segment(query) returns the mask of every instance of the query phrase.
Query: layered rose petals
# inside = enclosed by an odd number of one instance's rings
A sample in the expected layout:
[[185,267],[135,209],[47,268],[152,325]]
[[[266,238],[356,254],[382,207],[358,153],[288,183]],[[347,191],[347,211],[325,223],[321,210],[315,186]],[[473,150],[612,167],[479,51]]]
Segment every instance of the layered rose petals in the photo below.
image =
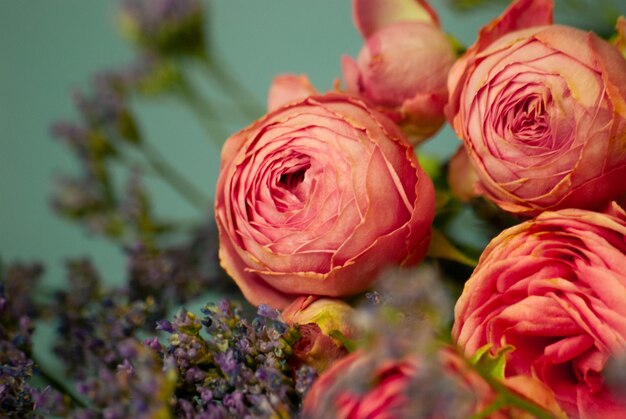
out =
[[535,219],[504,231],[488,245],[456,306],[453,336],[469,356],[485,344],[492,343],[495,350],[506,344],[514,345],[515,350],[509,354],[506,375],[533,374],[550,387],[565,410],[575,417],[598,417],[602,414],[626,416],[626,406],[617,403],[603,384],[602,372],[609,357],[626,352],[626,213],[615,205],[609,214],[573,209],[544,213]]
[[626,61],[615,48],[595,35],[565,26],[532,26],[551,22],[551,2],[531,2],[524,0],[513,4],[506,13],[482,31],[479,40],[455,66],[448,81],[451,93],[447,113],[459,137],[463,139],[468,153],[479,176],[482,191],[504,210],[525,215],[535,215],[542,211],[569,207],[598,209],[625,192],[626,186],[622,179],[626,174]]
[[311,97],[276,110],[230,138],[223,147],[221,174],[217,185],[216,217],[220,233],[220,257],[223,266],[239,285],[247,299],[254,304],[268,303],[281,309],[300,294],[343,296],[363,291],[370,285],[381,268],[390,264],[411,263],[423,258],[428,241],[430,224],[434,215],[433,184],[422,170],[404,136],[393,123],[358,100],[345,95],[329,94]]

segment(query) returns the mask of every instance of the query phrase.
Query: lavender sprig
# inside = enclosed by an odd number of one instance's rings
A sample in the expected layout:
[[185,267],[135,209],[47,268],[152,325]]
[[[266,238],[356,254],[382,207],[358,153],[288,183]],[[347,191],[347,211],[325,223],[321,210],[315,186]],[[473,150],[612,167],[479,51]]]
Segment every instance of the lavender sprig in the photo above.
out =
[[40,264],[15,264],[8,267],[5,272],[0,265],[0,417],[41,417],[45,414],[52,414],[61,415],[66,411],[69,405],[69,400],[61,395],[56,389],[48,388],[41,391],[31,386],[30,380],[37,372],[35,363],[31,356],[32,344],[33,322],[42,311],[37,305],[32,292],[40,279],[43,269]]
[[243,416],[264,417],[294,415],[298,412],[302,396],[314,378],[312,371],[293,372],[288,363],[292,344],[297,340],[297,330],[273,318],[263,317],[261,313],[250,322],[244,318],[241,307],[223,299],[219,304],[210,304],[204,307],[202,319],[182,309],[172,322],[159,322],[159,329],[169,333],[168,345],[162,346],[152,340],[148,343],[157,349],[165,361],[173,362],[178,369],[179,377],[176,391],[175,412],[182,417],[222,417]]

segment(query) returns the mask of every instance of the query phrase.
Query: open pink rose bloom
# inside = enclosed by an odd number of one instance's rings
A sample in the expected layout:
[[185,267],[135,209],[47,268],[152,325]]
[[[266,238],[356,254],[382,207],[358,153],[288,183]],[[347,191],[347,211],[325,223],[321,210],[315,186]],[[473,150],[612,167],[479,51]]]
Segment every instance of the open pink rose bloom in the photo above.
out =
[[534,216],[544,210],[572,207],[598,209],[626,192],[626,102],[626,61],[616,48],[592,33],[566,26],[552,25],[552,5],[550,1],[536,0],[516,1],[502,16],[481,30],[478,40],[454,66],[449,77],[450,99],[447,109],[449,120],[464,144],[480,179],[481,191],[505,211]]
[[507,355],[506,375],[524,374],[536,376],[553,390],[561,406],[573,417],[626,417],[626,403],[617,401],[603,383],[603,370],[611,356],[623,355],[626,346],[626,213],[615,205],[610,214],[573,209],[544,213],[537,218],[504,231],[488,245],[456,306],[453,336],[469,357],[484,344],[493,344],[494,350],[508,344],[516,348]]
[[217,187],[216,214],[220,235],[220,259],[225,269],[235,280],[248,300],[255,305],[266,303],[281,308],[300,295],[345,296],[365,290],[383,267],[393,264],[411,264],[423,259],[430,236],[430,224],[434,215],[434,196],[432,182],[419,166],[416,156],[401,131],[385,116],[367,107],[363,102],[345,95],[329,94],[324,96],[314,96],[278,109],[228,139],[222,151],[222,168]]

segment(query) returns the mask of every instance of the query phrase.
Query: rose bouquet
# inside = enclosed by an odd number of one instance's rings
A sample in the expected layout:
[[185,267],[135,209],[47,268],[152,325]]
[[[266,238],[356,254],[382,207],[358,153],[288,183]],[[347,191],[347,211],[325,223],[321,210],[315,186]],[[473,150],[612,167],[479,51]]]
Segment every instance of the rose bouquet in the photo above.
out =
[[[122,246],[128,258],[127,280],[122,287],[106,287],[88,259],[67,262],[68,289],[59,289],[46,300],[32,294],[43,272],[40,265],[13,264],[0,271],[0,415],[5,416],[140,417],[467,418],[626,418],[626,91],[626,18],[616,18],[609,38],[553,21],[553,0],[516,0],[478,31],[476,42],[466,47],[447,33],[435,9],[424,0],[352,0],[353,21],[364,42],[357,58],[340,57],[340,76],[328,91],[315,88],[306,75],[278,74],[268,88],[266,110],[228,70],[205,37],[203,5],[195,0],[124,1],[120,13],[123,31],[139,51],[139,63],[95,78],[92,93],[75,95],[81,121],[57,123],[52,130],[80,158],[82,175],[62,178],[53,202],[56,211]],[[191,106],[221,150],[219,175],[212,203],[181,170],[147,141],[130,106],[132,96],[168,96]],[[202,214],[191,226],[158,213],[142,177],[149,171],[167,183]],[[230,135],[216,102],[204,97],[189,66],[217,81],[245,126]],[[33,333],[54,321],[56,331],[51,347],[65,370],[61,379],[45,369]],[[450,159],[430,157],[424,146],[447,122],[461,142]],[[128,169],[128,185],[121,193],[114,162]],[[200,315],[183,308],[206,290]],[[482,225],[482,238],[469,237],[464,227],[469,222]],[[452,150],[460,142],[446,137]]]

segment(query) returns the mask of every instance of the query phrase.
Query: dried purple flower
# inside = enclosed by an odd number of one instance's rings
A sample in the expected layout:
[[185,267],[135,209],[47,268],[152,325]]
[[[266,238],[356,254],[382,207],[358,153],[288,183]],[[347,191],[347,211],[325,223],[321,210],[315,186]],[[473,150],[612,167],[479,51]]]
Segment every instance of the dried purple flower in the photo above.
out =
[[134,299],[151,296],[157,301],[179,304],[195,297],[206,290],[224,293],[234,293],[235,289],[232,282],[219,267],[217,256],[217,236],[214,225],[203,225],[190,233],[189,239],[185,242],[156,250],[140,241],[127,249],[128,259],[128,265],[127,269],[129,280],[130,297]]
[[79,390],[90,402],[89,407],[75,411],[73,417],[80,418],[102,417],[109,418],[128,418],[169,417],[171,408],[170,401],[173,393],[176,380],[176,374],[167,363],[164,367],[161,360],[152,350],[134,339],[130,338],[118,343],[123,347],[126,354],[132,354],[132,359],[126,359],[114,370],[102,366],[95,375],[79,384]]
[[204,13],[201,2],[197,0],[124,0],[120,12],[120,20],[123,33],[140,48],[163,56],[192,56],[202,55],[205,51],[204,28]]
[[[272,415],[297,414],[302,396],[314,378],[309,372],[301,374],[299,391],[295,389],[296,383],[288,360],[291,353],[291,346],[297,339],[297,330],[269,317],[256,317],[251,323],[243,317],[242,307],[222,299],[218,304],[209,304],[202,309],[203,319],[181,309],[171,324],[160,322],[161,328],[174,329],[169,336],[169,347],[163,347],[160,352],[163,358],[173,360],[178,367],[179,377],[176,393],[176,413],[183,417],[227,417],[240,416],[267,417]],[[274,317],[275,311],[269,307],[262,310]]]

